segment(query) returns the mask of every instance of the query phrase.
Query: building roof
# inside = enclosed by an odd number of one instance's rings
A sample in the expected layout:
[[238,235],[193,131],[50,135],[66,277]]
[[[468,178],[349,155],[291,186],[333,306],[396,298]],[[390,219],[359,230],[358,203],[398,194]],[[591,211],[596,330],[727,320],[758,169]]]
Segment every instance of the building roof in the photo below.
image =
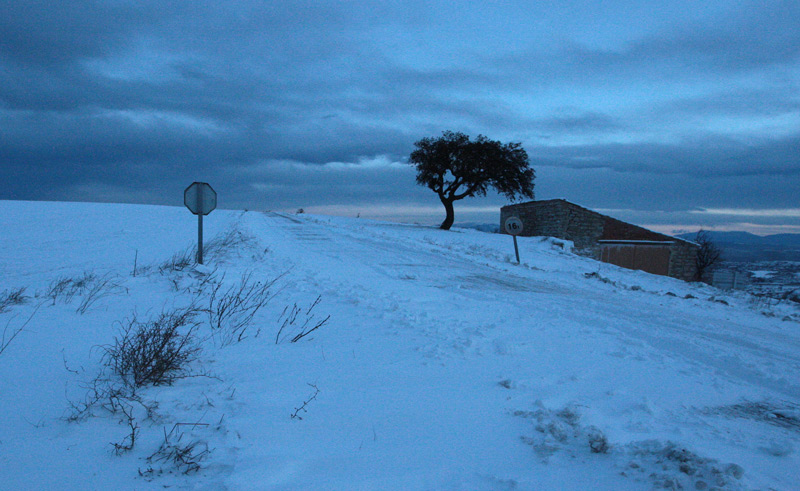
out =
[[599,239],[603,241],[637,241],[660,242],[681,242],[696,245],[694,242],[653,231],[640,226],[628,223],[581,206],[562,198],[555,199],[532,201],[503,206],[502,208],[512,208],[517,206],[544,205],[550,205],[558,203],[566,204],[567,206],[579,209],[586,213],[594,215],[604,220],[603,234]]

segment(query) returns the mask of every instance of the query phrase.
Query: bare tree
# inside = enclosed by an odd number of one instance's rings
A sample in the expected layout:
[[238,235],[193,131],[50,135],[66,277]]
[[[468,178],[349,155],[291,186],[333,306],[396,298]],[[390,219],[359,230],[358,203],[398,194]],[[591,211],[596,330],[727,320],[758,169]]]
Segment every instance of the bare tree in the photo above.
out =
[[714,268],[722,259],[722,249],[714,243],[707,231],[702,229],[697,232],[694,242],[699,246],[695,260],[696,269],[694,279],[696,281],[709,281],[708,276]]

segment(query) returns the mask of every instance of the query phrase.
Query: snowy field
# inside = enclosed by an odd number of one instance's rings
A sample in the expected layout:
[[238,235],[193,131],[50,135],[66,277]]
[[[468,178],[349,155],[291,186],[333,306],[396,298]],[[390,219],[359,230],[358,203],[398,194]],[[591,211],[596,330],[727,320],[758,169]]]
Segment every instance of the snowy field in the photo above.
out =
[[[579,258],[550,239],[520,238],[521,266],[515,262],[510,236],[321,216],[217,210],[206,218],[207,262],[199,267],[183,262],[196,238],[196,218],[182,207],[0,201],[0,329],[4,330],[0,369],[0,488],[5,490],[86,489],[320,490],[753,489],[800,490],[800,313],[795,304],[763,305],[742,292],[732,294]],[[120,365],[121,341],[159,320],[180,318],[177,340],[191,349],[172,373],[171,383],[136,383]]]

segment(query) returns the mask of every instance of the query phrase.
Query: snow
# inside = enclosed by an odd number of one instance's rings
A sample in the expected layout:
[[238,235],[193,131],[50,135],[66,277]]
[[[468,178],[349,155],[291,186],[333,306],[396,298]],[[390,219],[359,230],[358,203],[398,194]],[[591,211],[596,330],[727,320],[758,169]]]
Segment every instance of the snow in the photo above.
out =
[[[130,205],[0,201],[0,292],[26,287],[27,301],[0,312],[0,328],[24,328],[0,356],[0,461],[3,489],[405,489],[649,489],[657,487],[696,489],[798,489],[800,461],[800,315],[791,303],[765,306],[742,292],[732,293],[620,268],[573,255],[568,244],[548,238],[519,238],[521,264],[517,265],[510,236],[324,216],[217,210],[204,219],[205,237],[231,238],[225,247],[207,249],[207,265],[173,269],[159,267],[194,244],[197,220],[185,208]],[[131,431],[126,417],[95,404],[79,418],[73,418],[99,375],[118,384],[105,368],[103,354],[127,322],[190,306],[209,308],[211,286],[233,287],[248,273],[253,281],[275,281],[269,302],[255,314],[243,340],[225,344],[203,314],[197,317],[202,353],[190,366],[192,376],[136,391],[142,403],[130,403],[138,435],[132,450],[115,455],[113,443],[123,444]],[[312,325],[331,315],[328,322],[296,343],[274,341],[293,304]],[[90,284],[107,283],[100,296],[81,289],[71,299],[47,297],[57,279],[78,279],[89,272]],[[180,449],[192,444],[199,468],[178,465],[155,452],[166,442]]]

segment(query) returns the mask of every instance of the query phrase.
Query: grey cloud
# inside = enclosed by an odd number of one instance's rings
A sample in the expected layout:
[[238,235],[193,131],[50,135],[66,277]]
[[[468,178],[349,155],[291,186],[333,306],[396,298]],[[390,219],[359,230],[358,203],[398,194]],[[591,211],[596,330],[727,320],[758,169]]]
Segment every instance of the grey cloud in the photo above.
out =
[[677,144],[649,143],[622,143],[563,146],[533,146],[528,148],[532,161],[540,165],[586,168],[609,169],[624,172],[650,172],[660,174],[684,174],[698,176],[727,176],[800,175],[800,133],[789,137],[773,139],[753,139],[749,141],[742,141],[711,135],[698,136],[694,139]]
[[737,12],[733,19],[721,19],[718,25],[711,26],[707,29],[697,30],[695,26],[689,25],[674,39],[656,39],[643,42],[632,51],[662,53],[664,57],[678,58],[714,69],[725,69],[733,71],[750,70],[758,67],[797,62],[800,58],[800,4],[790,0],[782,0],[773,2],[752,2]]
[[644,116],[651,119],[666,114],[682,116],[771,116],[792,113],[800,113],[800,98],[797,94],[800,87],[794,82],[788,81],[784,84],[776,87],[763,87],[756,89],[743,89],[735,88],[701,96],[676,98],[664,103],[658,104],[649,109]]
[[121,4],[114,5],[97,2],[52,2],[44,0],[19,1],[5,0],[0,5],[4,14],[0,19],[0,31],[3,35],[1,56],[11,62],[22,65],[30,64],[43,66],[67,64],[79,58],[107,54],[141,18],[134,9]]
[[557,166],[538,166],[537,171],[537,199],[565,198],[592,208],[604,208],[638,210],[649,212],[666,211],[681,211],[686,212],[702,208],[745,208],[762,209],[797,208],[796,191],[800,185],[800,174],[762,176],[757,179],[747,175],[734,175],[703,177],[686,174],[667,174],[647,172],[622,172],[599,169],[580,169]]
[[[535,45],[512,53],[505,52],[485,57],[482,64],[493,68],[501,66],[505,83],[517,90],[531,90],[561,87],[567,91],[589,87],[610,90],[635,90],[645,83],[660,87],[689,79],[711,78],[793,67],[800,61],[800,6],[797,2],[780,0],[749,2],[739,5],[727,17],[681,25],[675,25],[644,37],[633,39],[619,45],[597,46],[568,40],[546,51]],[[774,73],[776,79],[786,78],[786,73]]]
[[555,115],[549,118],[532,122],[533,126],[544,131],[561,133],[566,132],[581,134],[586,133],[614,131],[620,130],[625,128],[625,124],[610,116],[605,114],[593,112],[570,111],[572,114]]
[[[583,61],[591,66],[603,66],[613,70],[623,69],[629,66],[663,68],[667,70],[678,68],[689,69],[718,73],[722,71],[740,72],[766,66],[797,62],[800,58],[800,5],[790,1],[756,2],[738,11],[736,17],[714,25],[688,25],[677,30],[633,42],[620,51],[605,51],[589,49],[574,49],[573,59]],[[686,75],[677,71],[672,77]]]

